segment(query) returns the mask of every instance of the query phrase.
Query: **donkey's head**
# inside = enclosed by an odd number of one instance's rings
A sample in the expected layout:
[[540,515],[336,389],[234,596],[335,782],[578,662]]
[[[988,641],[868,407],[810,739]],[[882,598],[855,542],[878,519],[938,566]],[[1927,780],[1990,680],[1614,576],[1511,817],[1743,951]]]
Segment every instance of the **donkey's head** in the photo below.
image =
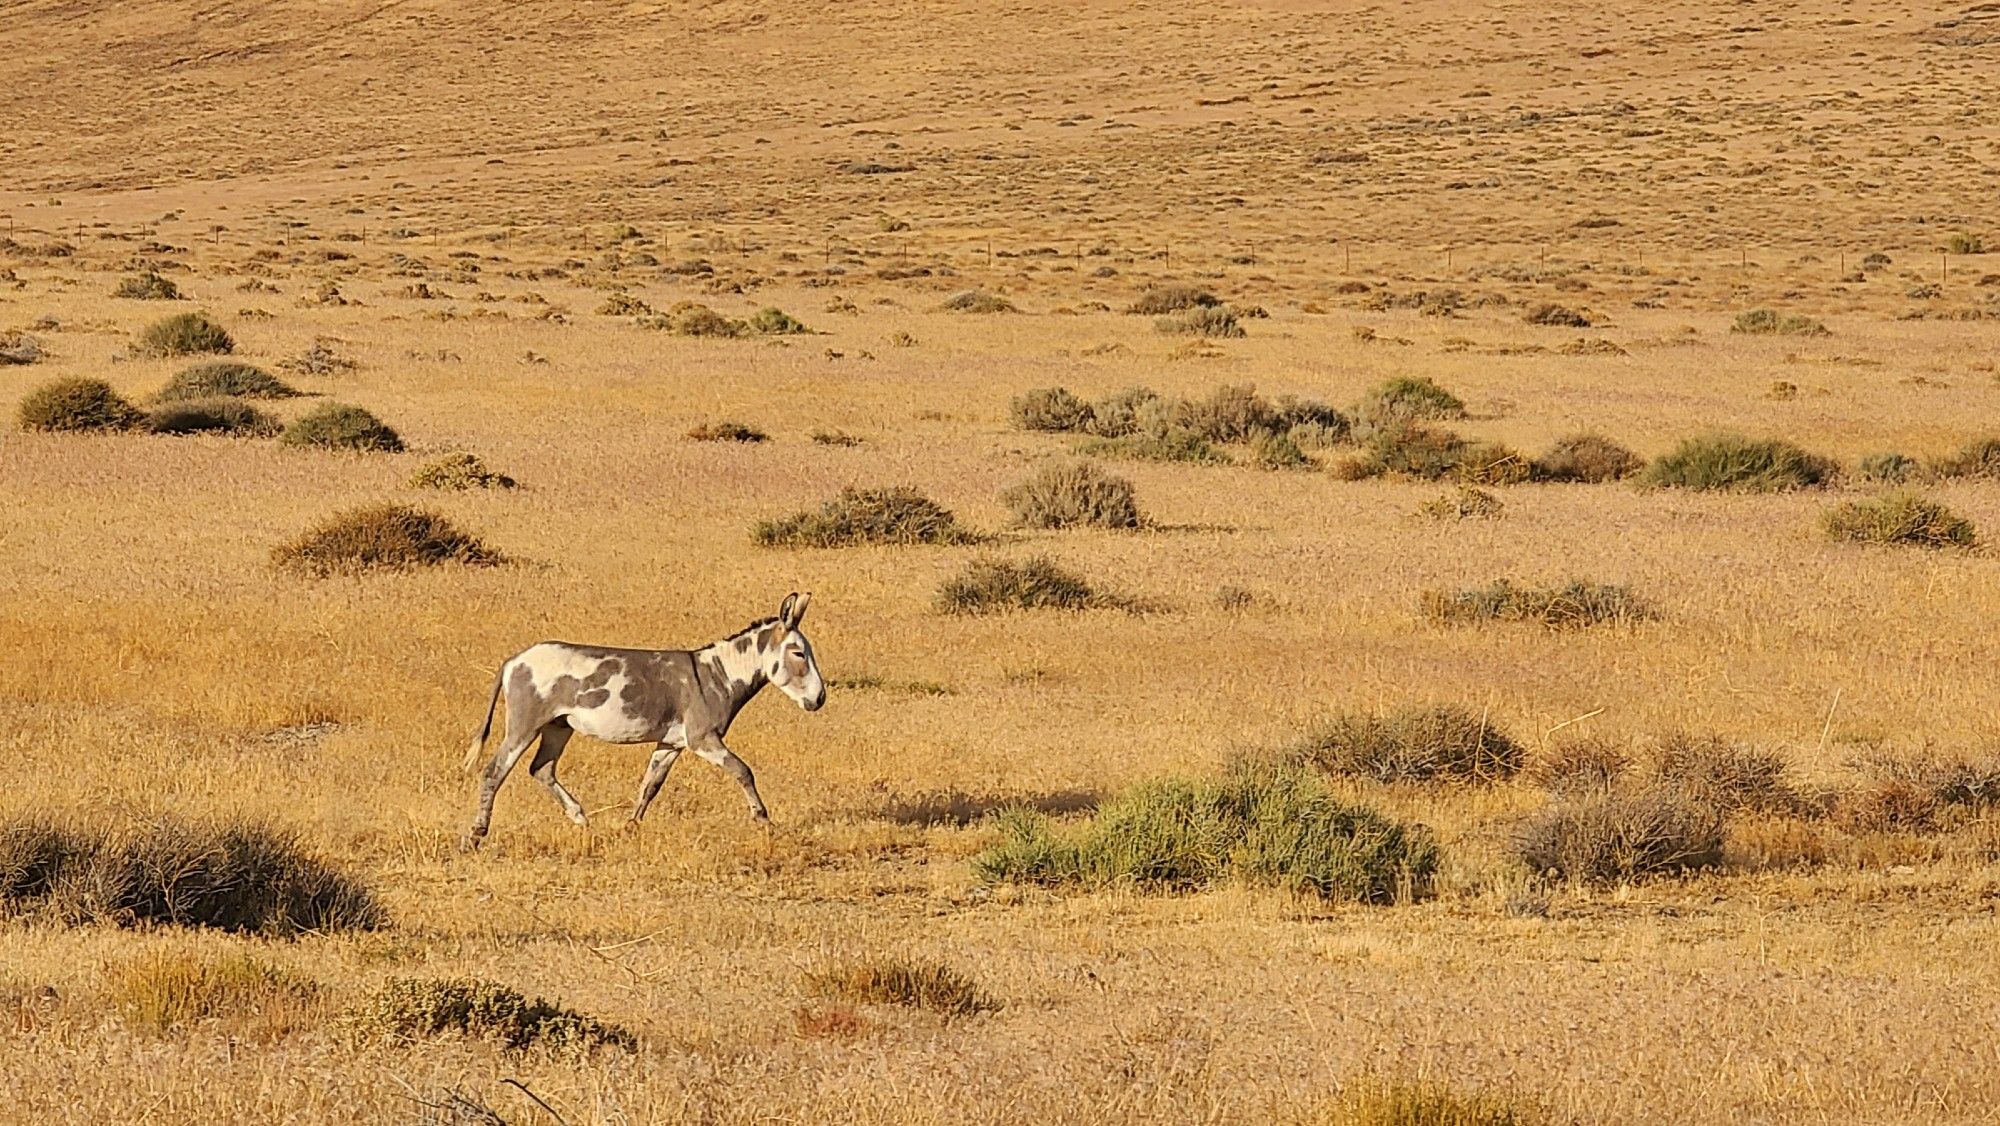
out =
[[807,711],[816,711],[825,703],[826,686],[818,667],[812,645],[799,626],[812,596],[793,593],[783,603],[768,642],[761,648],[760,655],[764,663],[763,671],[768,680]]

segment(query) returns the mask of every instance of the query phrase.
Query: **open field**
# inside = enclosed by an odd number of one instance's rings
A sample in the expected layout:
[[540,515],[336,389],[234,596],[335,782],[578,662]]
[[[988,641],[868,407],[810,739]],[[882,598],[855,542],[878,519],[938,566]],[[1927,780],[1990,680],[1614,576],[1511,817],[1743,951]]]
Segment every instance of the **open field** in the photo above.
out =
[[[1952,2],[1855,15],[1846,6],[1673,3],[1614,15],[1586,5],[1064,4],[84,4],[31,0],[0,14],[22,51],[0,97],[0,352],[32,338],[32,362],[0,366],[0,1101],[34,1121],[832,1122],[1444,1121],[1357,1111],[1353,1092],[1378,1083],[1495,1099],[1535,1122],[1992,1122],[1999,1113],[2000,794],[1975,788],[1932,821],[1851,815],[1887,763],[1999,761],[2000,472],[1932,472],[2000,423],[2000,13]],[[1536,781],[1329,779],[1339,798],[1430,829],[1443,859],[1421,892],[1366,906],[1228,880],[1187,892],[1029,887],[979,876],[1004,806],[1045,808],[1071,827],[1128,786],[1277,753],[1336,715],[1460,706],[1543,761],[1581,734],[1649,764],[1678,732],[1777,757],[1785,801],[1725,814],[1719,864],[1602,883],[1551,878],[1516,855],[1523,824],[1564,799]],[[476,783],[457,768],[497,664],[538,639],[694,647],[772,613],[791,590],[813,591],[809,631],[832,696],[811,716],[768,691],[729,733],[773,812],[759,827],[727,775],[687,755],[640,829],[623,826],[648,750],[576,740],[562,772],[595,821],[574,829],[522,766],[503,789],[486,847],[461,853]],[[384,926],[279,937],[53,918],[11,900],[7,827],[40,817],[104,829],[174,817],[271,824],[374,892]],[[1057,385],[1093,401],[1135,385],[1193,400],[1242,384],[1337,406],[1358,428],[1288,471],[1248,465],[1255,445],[1219,441],[1225,464],[1086,458],[1133,484],[1144,528],[1016,528],[1003,493],[1090,440],[1015,426],[1016,397]],[[1373,435],[1354,407],[1384,381],[1419,375],[1458,395],[1466,414],[1435,425],[1531,458],[1579,431],[1605,435],[1651,461],[1714,429],[1787,440],[1839,464],[1826,484],[1764,493],[1482,478],[1499,518],[1427,519],[1425,502],[1465,503],[1456,476],[1359,475]],[[21,429],[17,412],[52,379],[98,378],[139,408],[198,357],[134,356],[149,324],[198,309],[228,328],[234,352],[305,393],[254,405],[287,423],[331,401],[362,406],[400,433],[404,452],[345,453],[247,437]],[[512,1050],[476,1036],[379,1038],[365,1017],[389,981],[489,979],[630,1030],[633,1047]],[[386,502],[438,512],[508,561],[314,578],[273,565],[273,549],[338,512]],[[857,488],[915,487],[984,538],[970,544],[756,547],[752,527]],[[1971,521],[1981,545],[1935,549],[1832,540],[1823,514],[1881,491],[1859,467],[1885,451],[1915,459],[1909,487]],[[1433,622],[1425,599],[1500,581],[1622,586],[1645,612],[1582,628]],[[946,614],[936,592],[973,562],[1047,556],[1127,608]],[[828,970],[856,959],[945,964],[998,1007],[957,1015],[829,994]],[[252,1000],[169,1020],[134,1000],[144,967],[248,959]],[[1126,307],[1163,284],[1204,289],[1237,312],[1242,336],[1174,335]],[[684,301],[739,319],[781,308],[811,333],[686,336],[658,327]],[[472,451],[520,489],[418,491],[411,474],[448,452]],[[762,442],[691,441],[691,428],[730,421],[765,432]],[[1757,308],[1825,331],[1732,332]],[[179,299],[112,296],[155,270]],[[1017,311],[949,311],[971,289]]]

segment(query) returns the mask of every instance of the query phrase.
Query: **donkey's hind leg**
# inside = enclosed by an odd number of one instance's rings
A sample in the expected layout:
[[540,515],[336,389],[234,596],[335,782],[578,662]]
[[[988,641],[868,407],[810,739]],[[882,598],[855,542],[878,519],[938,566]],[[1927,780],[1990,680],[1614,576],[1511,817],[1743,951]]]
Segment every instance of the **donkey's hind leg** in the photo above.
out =
[[506,738],[494,754],[482,776],[476,814],[463,844],[468,849],[477,848],[488,832],[494,800],[498,789],[538,733],[537,729],[524,724],[516,725],[510,721]]
[[572,821],[580,827],[588,824],[585,809],[559,782],[556,775],[556,766],[573,732],[566,720],[559,719],[541,728],[539,746],[530,766],[531,775],[547,787]]

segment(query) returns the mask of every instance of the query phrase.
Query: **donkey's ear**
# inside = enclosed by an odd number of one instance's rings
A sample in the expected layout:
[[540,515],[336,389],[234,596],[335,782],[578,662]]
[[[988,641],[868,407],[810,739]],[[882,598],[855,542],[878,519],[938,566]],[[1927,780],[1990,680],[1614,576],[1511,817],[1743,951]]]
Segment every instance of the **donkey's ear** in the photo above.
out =
[[794,611],[799,599],[799,595],[795,591],[785,599],[780,609],[778,616],[779,621],[788,629],[795,625]]
[[812,594],[808,591],[795,596],[797,600],[796,605],[791,607],[787,623],[793,628],[797,628],[804,616],[809,605]]

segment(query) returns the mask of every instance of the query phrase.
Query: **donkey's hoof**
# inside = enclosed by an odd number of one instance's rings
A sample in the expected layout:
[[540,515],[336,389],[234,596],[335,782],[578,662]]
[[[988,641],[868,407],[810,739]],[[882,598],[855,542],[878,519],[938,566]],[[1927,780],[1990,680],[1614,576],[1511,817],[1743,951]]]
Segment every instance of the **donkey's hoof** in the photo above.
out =
[[469,832],[460,839],[459,848],[462,853],[473,853],[480,849],[486,834],[482,832]]

